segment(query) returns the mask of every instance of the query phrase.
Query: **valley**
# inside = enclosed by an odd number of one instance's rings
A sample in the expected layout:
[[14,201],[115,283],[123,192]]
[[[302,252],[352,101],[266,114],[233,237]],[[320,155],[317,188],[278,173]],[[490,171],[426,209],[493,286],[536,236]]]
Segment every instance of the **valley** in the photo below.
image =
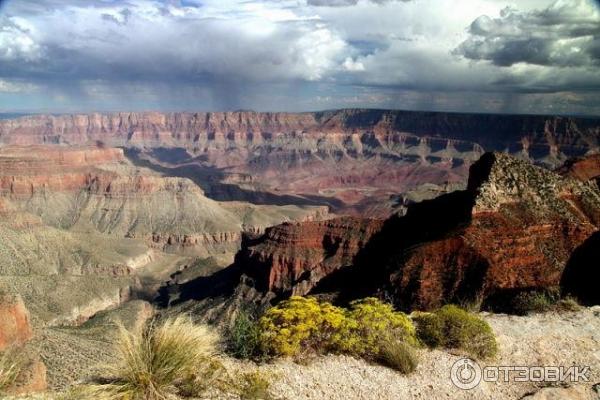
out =
[[[2,340],[23,347],[30,360],[30,379],[21,391],[39,387],[62,390],[90,374],[97,362],[111,357],[100,343],[110,342],[116,320],[136,327],[154,316],[192,315],[195,320],[226,328],[242,309],[265,310],[292,296],[311,296],[340,306],[370,296],[385,300],[404,312],[433,310],[450,303],[476,305],[478,310],[496,313],[513,312],[515,299],[535,293],[555,293],[572,296],[589,307],[599,303],[592,283],[599,273],[589,265],[597,256],[596,242],[600,221],[599,162],[600,119],[560,117],[406,112],[402,111],[351,109],[313,113],[128,113],[73,115],[34,115],[0,121],[0,289],[10,300],[0,311],[12,316],[13,322],[0,322],[0,327],[14,333]],[[319,362],[341,369],[337,359],[326,358]]]

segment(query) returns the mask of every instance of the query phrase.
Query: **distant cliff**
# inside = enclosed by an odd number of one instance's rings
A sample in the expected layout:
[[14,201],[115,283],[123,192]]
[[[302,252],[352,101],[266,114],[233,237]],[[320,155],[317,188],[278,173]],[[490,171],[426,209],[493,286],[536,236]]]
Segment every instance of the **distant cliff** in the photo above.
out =
[[308,113],[212,112],[206,113],[159,113],[155,112],[49,116],[45,115],[28,116],[16,119],[0,121],[0,140],[4,143],[35,144],[50,143],[88,144],[97,141],[104,141],[113,145],[173,146],[191,147],[211,142],[232,143],[247,146],[275,140],[281,137],[316,139],[324,135],[340,134],[346,139],[358,134],[357,140],[365,146],[402,144],[411,145],[411,137],[444,138],[459,142],[475,143],[487,150],[508,150],[512,152],[524,151],[534,158],[562,154],[569,156],[580,155],[599,146],[600,118],[580,118],[549,116],[471,114],[353,109]]

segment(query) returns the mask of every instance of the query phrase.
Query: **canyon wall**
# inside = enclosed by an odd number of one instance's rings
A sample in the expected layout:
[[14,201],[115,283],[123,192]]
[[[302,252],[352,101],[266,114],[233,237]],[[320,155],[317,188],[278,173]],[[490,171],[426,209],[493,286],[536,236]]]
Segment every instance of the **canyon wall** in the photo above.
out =
[[404,210],[405,203],[435,197],[440,194],[465,187],[469,166],[486,151],[505,151],[518,157],[551,167],[560,166],[568,157],[579,156],[599,150],[600,119],[563,117],[441,113],[381,110],[350,109],[309,113],[219,112],[209,113],[125,113],[51,116],[43,115],[0,121],[0,144],[43,144],[119,146],[128,148],[127,156],[148,167],[175,176],[191,178],[211,199],[223,201],[248,201],[258,204],[296,204],[327,205],[335,212],[360,216],[386,217],[395,212]]
[[435,147],[440,147],[435,138],[447,138],[445,147],[459,151],[466,143],[468,151],[493,150],[502,150],[532,152],[535,158],[543,154],[566,154],[570,156],[597,147],[600,133],[600,120],[591,118],[443,113],[383,110],[350,109],[344,110],[309,113],[218,112],[210,113],[127,113],[47,116],[28,116],[13,120],[0,121],[0,138],[4,143],[41,144],[49,143],[88,144],[98,141],[121,145],[200,147],[210,142],[241,145],[275,142],[283,138],[302,140],[329,139],[360,150],[361,145],[370,147],[374,144],[382,146],[419,144],[419,141],[412,143],[410,137],[430,138]]
[[[281,299],[293,294],[312,294],[336,299],[341,302],[374,295],[393,300],[401,309],[434,309],[446,303],[477,302],[491,309],[503,310],[515,295],[523,291],[567,289],[572,292],[579,287],[583,288],[579,294],[588,302],[595,301],[591,285],[580,285],[586,278],[598,276],[591,262],[600,222],[600,192],[595,182],[578,180],[560,175],[503,153],[487,153],[472,166],[467,189],[409,206],[406,216],[393,216],[384,221],[349,218],[331,220],[325,223],[285,224],[269,229],[263,236],[245,243],[232,268],[251,279],[241,280],[243,286],[249,284],[269,298]],[[569,276],[565,284],[564,277],[566,268]]]

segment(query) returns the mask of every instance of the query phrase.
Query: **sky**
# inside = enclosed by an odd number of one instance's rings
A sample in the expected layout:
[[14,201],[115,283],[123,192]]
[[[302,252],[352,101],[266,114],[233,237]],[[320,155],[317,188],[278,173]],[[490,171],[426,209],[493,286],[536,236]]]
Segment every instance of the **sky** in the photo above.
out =
[[213,111],[217,110],[308,111],[340,108],[374,108],[471,112],[600,115],[600,1],[591,0],[162,0],[0,0],[0,112],[71,112],[155,110],[166,111]]

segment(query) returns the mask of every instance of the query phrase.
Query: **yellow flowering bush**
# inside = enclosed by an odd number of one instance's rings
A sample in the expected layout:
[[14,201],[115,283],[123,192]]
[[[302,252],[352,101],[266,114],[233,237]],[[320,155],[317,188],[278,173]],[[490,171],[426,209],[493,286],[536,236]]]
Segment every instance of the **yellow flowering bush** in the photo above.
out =
[[260,321],[261,341],[264,351],[272,355],[296,356],[303,352],[312,352],[323,353],[330,352],[375,357],[379,354],[381,344],[390,340],[401,341],[411,345],[416,344],[415,329],[410,319],[403,313],[394,311],[392,306],[373,298],[362,299],[351,303],[350,309],[340,308],[326,302],[320,302],[314,298],[292,297],[267,311]]
[[377,299],[372,297],[354,301],[350,305],[350,309],[346,316],[349,319],[348,332],[344,335],[348,338],[342,344],[342,349],[346,350],[346,346],[350,346],[348,350],[350,353],[362,355],[374,355],[378,354],[382,343],[391,340],[404,342],[411,345],[417,344],[415,327],[409,317],[404,313],[395,311],[391,305],[384,303]]
[[346,318],[343,310],[328,303],[322,303],[313,298],[307,298],[295,296],[268,310],[259,322],[261,333],[261,341],[263,349],[269,355],[295,356],[302,352],[316,352],[331,351],[334,343],[340,340],[340,335],[343,330],[342,326],[346,323]]

